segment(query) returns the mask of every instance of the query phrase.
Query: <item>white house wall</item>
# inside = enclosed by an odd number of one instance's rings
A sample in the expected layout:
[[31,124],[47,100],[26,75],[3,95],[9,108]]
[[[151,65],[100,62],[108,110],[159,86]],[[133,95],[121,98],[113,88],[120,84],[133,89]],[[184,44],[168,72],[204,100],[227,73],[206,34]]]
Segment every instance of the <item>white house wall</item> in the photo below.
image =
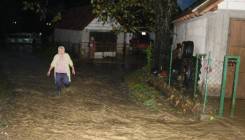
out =
[[186,23],[178,23],[176,24],[175,25],[175,29],[174,40],[174,44],[175,46],[173,47],[176,47],[176,44],[179,43],[180,43],[186,40]]
[[225,0],[218,5],[218,9],[229,10],[245,10],[245,0]]
[[54,34],[55,34],[54,39],[57,42],[69,42],[76,43],[80,43],[82,39],[82,31],[76,30],[59,29],[55,29]]
[[205,52],[206,40],[207,19],[204,17],[200,17],[202,18],[197,18],[192,20],[179,23],[176,24],[175,29],[175,36],[174,45],[176,48],[177,43],[181,43],[184,41],[193,41],[194,43],[194,55],[198,53],[198,54],[203,53]]
[[[216,10],[218,11],[208,13],[200,17],[195,18],[181,23],[175,23],[175,32],[176,34],[174,38],[174,45],[185,40],[190,40],[194,41],[195,48],[199,47],[194,51],[198,52],[202,52],[208,55],[210,52],[211,58],[211,71],[208,76],[209,76],[209,89],[219,91],[222,77],[223,63],[224,57],[227,53],[228,44],[229,40],[229,28],[231,19],[245,19],[245,10]],[[199,84],[201,87],[204,82],[205,74],[205,66],[207,63],[207,61],[203,61],[204,66],[201,71]],[[219,92],[210,92],[210,95],[217,96],[219,95]],[[206,21],[206,25],[202,25],[201,21]],[[201,38],[201,37],[205,38],[205,43]],[[200,24],[200,27],[197,27],[197,24]],[[206,28],[206,32],[205,30],[199,28]],[[205,31],[205,34],[199,31]],[[198,44],[197,41],[201,41]]]
[[[207,26],[206,45],[205,50],[205,54],[210,54],[211,60],[210,66],[212,71],[208,73],[209,81],[209,89],[213,92],[210,92],[210,95],[217,96],[219,95],[220,85],[221,85],[222,77],[223,64],[224,56],[226,55],[227,43],[228,30],[225,24],[227,22],[224,17],[224,13],[219,11],[215,11],[217,12],[209,13],[206,16],[208,17]],[[201,76],[203,80],[205,79],[205,72],[206,74],[205,68],[207,65],[207,58],[209,57],[206,57],[206,61],[203,62],[202,72]],[[204,83],[204,81],[198,81],[201,83]]]
[[[183,22],[177,23],[175,25],[175,37],[174,39],[175,45],[184,41],[193,41],[194,43],[194,55],[197,54],[204,54],[208,55],[210,52],[212,61],[212,66],[214,66],[213,71],[209,73],[209,76],[215,80],[209,80],[209,87],[211,87],[217,90],[219,90],[221,80],[222,76],[222,66],[223,66],[222,62],[223,58],[226,53],[226,49],[225,34],[229,34],[224,31],[224,16],[220,13],[208,13],[204,15],[203,16],[194,18]],[[202,61],[203,65],[200,76],[199,84],[201,87],[204,83],[205,77],[205,68],[207,64],[207,60],[203,60],[205,61]]]

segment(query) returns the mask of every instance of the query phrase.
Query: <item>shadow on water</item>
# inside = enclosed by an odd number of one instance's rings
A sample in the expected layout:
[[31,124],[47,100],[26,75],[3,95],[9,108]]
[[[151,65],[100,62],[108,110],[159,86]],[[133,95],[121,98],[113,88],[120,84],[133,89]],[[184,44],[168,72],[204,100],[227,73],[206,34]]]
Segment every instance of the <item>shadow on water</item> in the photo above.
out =
[[[229,118],[233,120],[233,123],[236,123],[241,126],[245,126],[245,100],[243,99],[237,99],[236,102],[236,107],[235,111],[234,118],[230,118],[231,106],[231,98],[227,98],[225,99],[224,112],[224,117],[228,119]],[[220,99],[215,97],[211,97],[209,100],[209,104],[210,103],[212,107],[216,108],[217,112],[217,116],[218,115],[219,105],[219,101]]]
[[[243,126],[245,126],[245,100],[243,99],[237,99],[236,103],[236,107],[235,114],[233,119],[238,122]],[[228,97],[225,101],[225,116],[228,117],[229,117],[231,110],[231,99],[228,99]]]

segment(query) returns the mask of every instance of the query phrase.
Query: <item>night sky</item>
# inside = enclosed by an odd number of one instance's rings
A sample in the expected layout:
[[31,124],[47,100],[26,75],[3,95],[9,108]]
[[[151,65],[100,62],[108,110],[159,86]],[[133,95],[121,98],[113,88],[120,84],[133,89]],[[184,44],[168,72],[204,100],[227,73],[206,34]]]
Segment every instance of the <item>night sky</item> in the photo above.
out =
[[178,3],[181,9],[183,10],[187,8],[192,4],[197,1],[199,0],[177,0]]
[[[22,6],[21,0],[0,0],[0,17],[1,15],[0,30],[2,34],[3,34],[7,32],[39,32],[43,27],[47,21],[40,22],[40,20],[38,16],[32,12],[23,11],[21,8]],[[90,3],[90,0],[49,0],[49,5],[50,7],[60,5],[65,9],[83,5],[86,5]],[[183,10],[189,7],[193,2],[198,1],[196,0],[178,0],[178,3],[181,9]],[[16,24],[13,23],[17,22],[16,23]]]

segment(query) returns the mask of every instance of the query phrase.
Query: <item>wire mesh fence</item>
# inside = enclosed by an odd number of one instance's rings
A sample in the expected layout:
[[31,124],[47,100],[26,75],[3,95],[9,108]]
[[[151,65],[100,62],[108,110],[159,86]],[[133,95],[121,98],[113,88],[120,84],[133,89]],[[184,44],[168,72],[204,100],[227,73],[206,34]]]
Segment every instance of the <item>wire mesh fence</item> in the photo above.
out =
[[213,59],[210,57],[202,57],[201,60],[201,65],[199,77],[200,80],[198,81],[199,89],[202,92],[200,93],[208,92],[208,95],[215,96],[219,96],[220,92],[220,90],[222,79],[223,65],[223,61],[219,60]]
[[186,94],[193,96],[200,94],[200,95],[204,95],[205,91],[210,96],[219,96],[220,92],[222,78],[223,66],[223,60],[218,60],[210,57],[209,55],[205,54],[195,54],[197,55],[190,58],[174,59],[173,58],[171,73],[170,77],[171,83],[171,85],[182,90],[185,90]]

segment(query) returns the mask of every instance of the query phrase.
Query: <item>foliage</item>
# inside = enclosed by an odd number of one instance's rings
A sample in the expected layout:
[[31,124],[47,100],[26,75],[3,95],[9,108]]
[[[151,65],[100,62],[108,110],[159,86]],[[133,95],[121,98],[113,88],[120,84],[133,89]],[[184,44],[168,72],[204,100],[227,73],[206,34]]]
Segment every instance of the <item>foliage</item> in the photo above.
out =
[[170,104],[177,108],[184,113],[192,113],[196,114],[201,112],[202,110],[201,102],[200,98],[193,98],[190,96],[185,94],[183,91],[175,89],[175,88],[170,86],[166,83],[164,78],[152,76],[151,77],[147,79],[149,79],[148,83],[150,84],[157,89],[164,93],[165,96],[167,97]]
[[121,30],[125,31],[126,32],[133,32],[141,30],[153,30],[154,24],[154,16],[155,18],[153,7],[153,0],[92,0],[93,12],[95,15],[99,16],[102,21],[106,22],[111,20],[120,23],[122,26]]
[[[146,0],[92,0],[93,12],[95,14],[100,17],[102,21],[106,22],[110,20],[115,21],[119,23],[123,26],[123,30],[127,32],[133,32],[145,30],[148,31],[156,31],[155,25],[158,26],[158,15],[165,15],[165,17],[163,18],[168,18],[172,16],[171,14],[175,8],[176,4],[176,0],[159,0]],[[162,9],[163,9],[160,14],[156,7],[156,6],[161,8]],[[167,24],[171,23],[168,21],[170,23],[165,23]],[[163,14],[166,13],[168,14]]]
[[[152,75],[145,70],[146,69],[142,69],[135,72],[131,73],[126,76],[126,81],[128,85],[130,92],[130,97],[136,101],[150,108],[156,109],[158,103],[162,103],[167,102],[172,106],[182,113],[186,113],[196,115],[198,116],[202,111],[202,105],[201,101],[202,101],[200,97],[196,98],[192,98],[191,96],[187,95],[182,91],[169,86],[164,78]],[[167,100],[160,100],[161,93],[163,93]],[[216,110],[209,108],[209,113],[211,114]]]
[[142,104],[147,107],[154,110],[157,110],[157,100],[160,95],[160,92],[156,90],[152,87],[151,87],[145,82],[144,81],[145,79],[143,75],[145,75],[145,71],[143,70],[139,70],[126,76],[126,79],[128,87],[130,91],[130,92],[129,96],[135,101]]
[[156,37],[155,40],[153,54],[153,63],[154,67],[159,68],[165,60],[167,61],[164,56],[164,53],[168,51],[165,51],[170,48],[171,44],[171,39],[172,35],[171,28],[171,24],[173,17],[177,12],[177,4],[176,0],[92,0],[93,9],[93,13],[99,17],[103,22],[114,21],[119,22],[121,26],[114,26],[116,27],[121,27],[115,29],[121,30],[125,32],[137,32],[142,31],[155,32]]
[[[26,11],[32,11],[40,16],[40,20],[43,21],[51,20],[50,21],[53,25],[62,19],[61,11],[63,10],[63,6],[62,5],[58,5],[54,7],[50,7],[48,4],[49,1],[47,0],[23,0],[22,2],[23,6],[23,10]],[[51,17],[51,19],[47,19],[50,17]]]

